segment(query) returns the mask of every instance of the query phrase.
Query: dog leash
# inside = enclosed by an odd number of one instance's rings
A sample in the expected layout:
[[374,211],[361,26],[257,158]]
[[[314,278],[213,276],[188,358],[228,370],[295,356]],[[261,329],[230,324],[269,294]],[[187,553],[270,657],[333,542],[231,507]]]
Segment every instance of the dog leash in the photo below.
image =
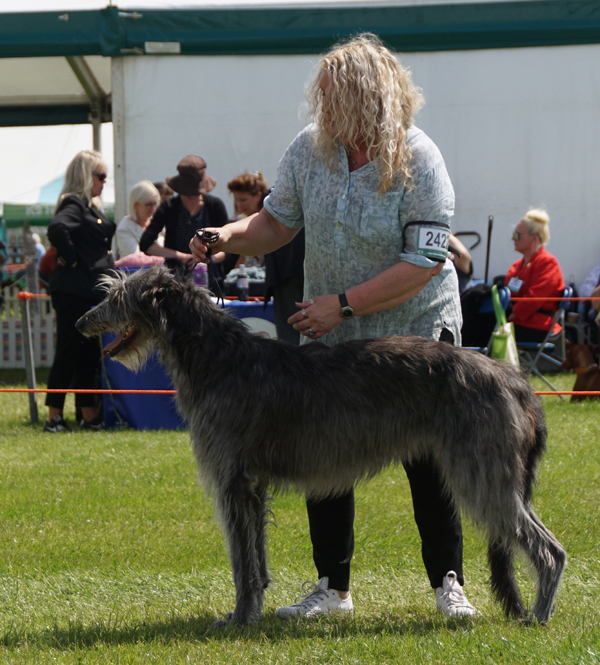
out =
[[[216,243],[221,235],[217,232],[212,232],[205,229],[195,231],[195,234],[203,243],[208,245]],[[221,307],[225,309],[224,296],[213,271],[212,263],[209,261],[208,266],[208,273],[215,287],[217,302],[217,306],[221,301]],[[210,259],[212,252],[212,247],[207,247],[206,257]],[[192,273],[198,263],[199,262],[195,262],[188,271]]]

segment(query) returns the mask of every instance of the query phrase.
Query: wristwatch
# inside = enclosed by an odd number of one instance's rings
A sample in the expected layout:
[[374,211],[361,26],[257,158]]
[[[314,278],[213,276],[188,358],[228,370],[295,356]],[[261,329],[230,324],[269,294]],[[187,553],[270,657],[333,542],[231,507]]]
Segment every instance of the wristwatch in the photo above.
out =
[[355,313],[353,308],[349,306],[347,298],[344,292],[338,295],[341,307],[340,316],[345,319],[349,319],[353,317]]

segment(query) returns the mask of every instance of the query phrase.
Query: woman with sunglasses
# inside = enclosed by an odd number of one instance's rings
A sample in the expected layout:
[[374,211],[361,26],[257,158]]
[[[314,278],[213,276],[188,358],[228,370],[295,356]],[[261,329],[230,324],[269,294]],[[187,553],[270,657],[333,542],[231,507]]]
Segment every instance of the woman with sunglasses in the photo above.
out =
[[[64,184],[47,235],[56,252],[56,266],[50,275],[48,288],[56,314],[57,338],[54,360],[48,379],[48,389],[90,389],[94,387],[94,378],[100,357],[100,347],[97,339],[87,339],[74,328],[77,319],[102,300],[104,295],[98,288],[99,278],[110,270],[114,263],[111,250],[111,242],[115,232],[115,224],[102,213],[100,197],[107,177],[107,167],[100,153],[92,151],[82,151],[76,155],[67,168]],[[98,395],[90,393],[76,394],[75,402],[81,413],[80,428],[96,430],[102,429],[103,424],[97,408]],[[46,398],[49,414],[43,430],[51,433],[71,431],[63,417],[65,393],[48,393]]]
[[117,227],[114,250],[120,258],[139,252],[139,242],[144,232],[161,202],[161,196],[155,185],[145,179],[134,186],[130,194],[129,205],[130,213],[123,218]]
[[[533,209],[528,211],[522,220],[518,223],[512,236],[516,252],[523,254],[523,258],[513,264],[506,275],[505,282],[514,297],[557,297],[562,295],[564,288],[564,280],[558,260],[544,248],[550,238],[549,227],[549,216],[545,210]],[[514,325],[517,342],[542,342],[553,324],[554,317],[559,301],[519,300],[514,303],[509,319]],[[554,334],[559,333],[561,329],[558,323],[553,330]]]

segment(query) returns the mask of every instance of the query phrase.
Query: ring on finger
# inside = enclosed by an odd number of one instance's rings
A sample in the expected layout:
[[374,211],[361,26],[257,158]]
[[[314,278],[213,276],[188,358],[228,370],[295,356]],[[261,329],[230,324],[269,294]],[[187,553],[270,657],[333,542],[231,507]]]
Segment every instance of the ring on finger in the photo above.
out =
[[302,315],[304,318],[308,318],[308,314],[307,314],[305,309],[302,309],[301,311]]
[[310,298],[309,301],[310,305],[314,305],[315,302],[313,298]]
[[309,326],[308,331],[308,336],[312,337],[315,334]]

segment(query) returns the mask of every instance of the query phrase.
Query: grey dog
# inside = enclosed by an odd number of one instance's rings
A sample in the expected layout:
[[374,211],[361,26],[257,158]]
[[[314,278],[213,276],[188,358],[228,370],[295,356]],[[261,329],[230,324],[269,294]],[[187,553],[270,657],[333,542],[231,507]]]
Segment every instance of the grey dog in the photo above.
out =
[[261,616],[265,589],[269,583],[265,539],[269,491],[299,490],[314,498],[349,490],[356,482],[371,478],[388,466],[429,456],[437,464],[452,501],[488,533],[492,590],[509,616],[528,617],[514,577],[514,549],[522,548],[538,575],[538,591],[530,619],[544,624],[552,613],[567,553],[530,507],[537,463],[545,448],[547,433],[541,406],[526,380],[513,368],[478,353],[415,337],[393,337],[349,342],[330,347],[317,342],[297,347],[251,334],[243,323],[213,303],[208,292],[177,278],[163,268],[154,268],[126,277],[105,278],[106,299],[77,322],[78,329],[88,337],[112,330],[119,334],[104,351],[133,370],[142,366],[152,352],[158,349],[177,389],[178,407],[188,424],[201,476],[213,494],[228,545],[236,591],[236,606],[228,621],[248,624]]

